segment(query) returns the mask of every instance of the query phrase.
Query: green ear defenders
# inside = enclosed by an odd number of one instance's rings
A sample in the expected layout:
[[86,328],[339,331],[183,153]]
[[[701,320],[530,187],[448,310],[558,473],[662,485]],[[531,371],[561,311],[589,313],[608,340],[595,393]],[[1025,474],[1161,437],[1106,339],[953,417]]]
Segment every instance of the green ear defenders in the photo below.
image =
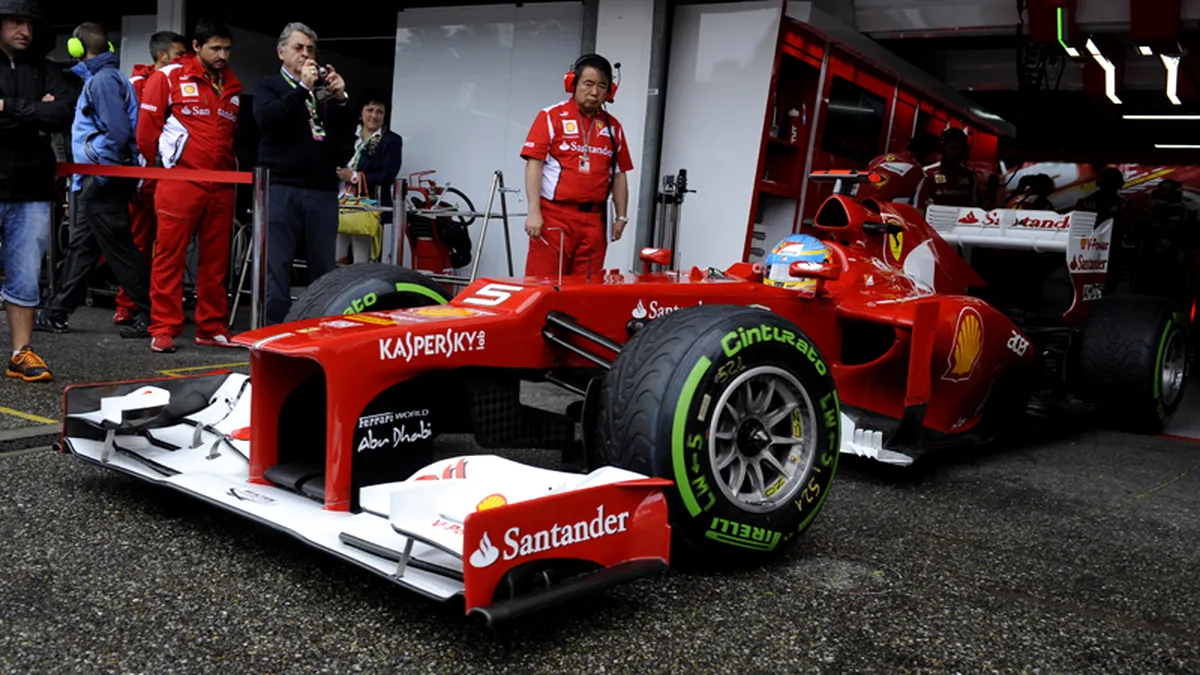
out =
[[[79,59],[84,57],[86,53],[86,49],[83,43],[75,34],[67,40],[67,49],[71,57]],[[110,52],[116,52],[113,44],[109,40],[108,45]]]

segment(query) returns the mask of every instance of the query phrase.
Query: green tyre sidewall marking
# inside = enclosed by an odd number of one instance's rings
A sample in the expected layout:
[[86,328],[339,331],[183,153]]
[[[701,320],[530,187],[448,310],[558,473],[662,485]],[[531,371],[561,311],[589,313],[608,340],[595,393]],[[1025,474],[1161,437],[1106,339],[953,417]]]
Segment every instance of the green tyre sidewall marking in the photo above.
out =
[[[680,392],[668,425],[663,430],[669,432],[671,449],[669,473],[674,479],[683,510],[675,520],[690,540],[712,550],[714,544],[730,552],[772,554],[807,528],[820,511],[832,485],[840,453],[840,405],[827,363],[794,325],[775,317],[752,322],[739,317],[705,333],[680,361],[681,367],[675,374],[669,390]],[[722,494],[709,463],[709,425],[718,399],[737,374],[763,364],[785,368],[800,381],[810,399],[817,426],[815,456],[802,488],[789,500],[768,513],[745,512]],[[775,341],[759,341],[742,347],[731,357],[720,344],[722,337],[738,330],[765,326],[791,333],[793,344]]]
[[[365,292],[357,297],[347,298],[341,314],[355,314],[368,311],[372,311],[377,308],[378,300],[373,300],[368,304],[366,300],[372,296],[377,297],[384,294],[408,294],[428,298],[436,304],[447,304],[448,300],[435,291],[420,284],[405,282],[388,282],[377,278],[371,286],[378,286],[378,290],[374,289]],[[391,307],[386,307],[382,309],[394,309]]]

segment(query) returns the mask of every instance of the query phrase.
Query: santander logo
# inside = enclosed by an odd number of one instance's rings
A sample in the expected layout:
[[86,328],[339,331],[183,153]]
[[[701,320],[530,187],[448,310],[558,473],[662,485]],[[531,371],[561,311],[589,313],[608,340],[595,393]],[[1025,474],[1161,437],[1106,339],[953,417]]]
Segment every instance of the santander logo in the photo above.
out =
[[565,524],[554,524],[548,529],[526,533],[518,526],[508,528],[504,535],[505,550],[498,549],[490,540],[490,536],[485,532],[477,548],[469,557],[470,565],[480,569],[489,567],[502,557],[506,561],[591,540],[600,539],[627,531],[627,522],[630,515],[629,511],[606,515],[604,504],[596,508],[596,517]]
[[[682,308],[679,305],[673,306],[660,305],[657,301],[650,301],[648,308],[641,299],[631,313],[632,318],[639,320],[649,319],[651,320],[659,318]],[[703,304],[702,300],[699,305]]]

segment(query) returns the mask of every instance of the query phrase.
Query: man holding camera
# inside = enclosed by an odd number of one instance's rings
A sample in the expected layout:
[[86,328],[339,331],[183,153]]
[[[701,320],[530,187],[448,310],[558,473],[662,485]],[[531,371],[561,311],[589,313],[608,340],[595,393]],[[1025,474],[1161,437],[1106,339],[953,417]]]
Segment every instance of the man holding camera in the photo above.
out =
[[352,129],[353,114],[343,79],[331,65],[320,66],[317,61],[317,34],[303,23],[290,23],[283,29],[276,47],[282,65],[280,72],[262,79],[254,96],[254,112],[261,134],[259,164],[270,170],[267,261],[268,278],[265,322],[269,325],[282,322],[290,308],[292,267],[299,241],[304,240],[309,284],[335,268],[338,210],[339,168],[350,151],[343,139],[353,137],[342,128]]

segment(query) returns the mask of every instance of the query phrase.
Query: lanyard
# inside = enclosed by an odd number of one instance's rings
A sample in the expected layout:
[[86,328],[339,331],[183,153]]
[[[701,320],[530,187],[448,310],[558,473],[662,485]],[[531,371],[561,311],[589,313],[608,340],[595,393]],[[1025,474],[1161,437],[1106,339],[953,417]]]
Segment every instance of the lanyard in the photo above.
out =
[[[324,140],[326,134],[316,108],[315,95],[312,91],[308,91],[305,101],[307,109],[309,113],[309,124],[314,139],[320,141]],[[297,82],[285,69],[281,67],[281,73],[284,77],[286,82],[294,89],[297,87]]]
[[590,140],[591,132],[595,121],[594,118],[587,118],[581,114],[581,121],[586,118],[587,122],[586,124],[581,124],[582,129],[581,129],[583,145],[583,152],[582,156],[584,160],[587,160],[589,156]]

